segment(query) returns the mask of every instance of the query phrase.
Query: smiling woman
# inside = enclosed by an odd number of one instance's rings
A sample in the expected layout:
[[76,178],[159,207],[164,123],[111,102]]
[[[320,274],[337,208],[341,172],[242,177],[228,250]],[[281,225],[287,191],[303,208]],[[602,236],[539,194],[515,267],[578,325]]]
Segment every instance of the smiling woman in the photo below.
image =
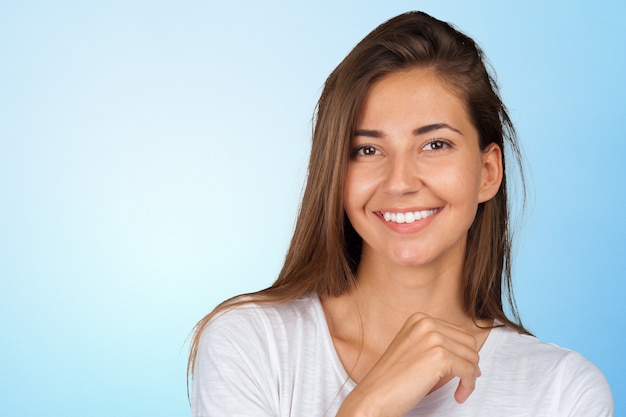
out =
[[[461,416],[612,416],[611,392],[602,373],[580,354],[535,340],[521,325],[510,298],[510,239],[506,181],[505,154],[519,155],[513,127],[476,43],[449,25],[417,11],[392,18],[364,38],[329,76],[319,101],[306,187],[292,242],[277,282],[265,290],[229,299],[198,323],[188,365],[192,378],[192,407],[194,416],[252,415],[259,416],[433,416],[438,415]],[[508,295],[512,317],[504,312]]]

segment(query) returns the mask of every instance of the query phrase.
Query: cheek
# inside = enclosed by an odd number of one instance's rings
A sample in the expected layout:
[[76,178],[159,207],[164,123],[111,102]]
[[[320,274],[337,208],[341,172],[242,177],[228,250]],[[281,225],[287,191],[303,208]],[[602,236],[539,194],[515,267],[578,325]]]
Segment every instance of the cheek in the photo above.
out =
[[349,211],[361,208],[365,204],[375,188],[375,181],[368,177],[366,172],[349,167],[344,184],[344,205],[347,211]]
[[349,169],[346,175],[344,183],[343,196],[343,201],[344,209],[350,218],[354,202],[355,196],[354,188],[355,188],[354,176],[350,169]]
[[446,199],[452,202],[465,203],[473,205],[477,205],[479,196],[481,180],[481,173],[480,166],[462,161],[458,161],[458,163],[448,165],[442,169],[438,170],[437,175],[431,178],[430,185],[446,195]]

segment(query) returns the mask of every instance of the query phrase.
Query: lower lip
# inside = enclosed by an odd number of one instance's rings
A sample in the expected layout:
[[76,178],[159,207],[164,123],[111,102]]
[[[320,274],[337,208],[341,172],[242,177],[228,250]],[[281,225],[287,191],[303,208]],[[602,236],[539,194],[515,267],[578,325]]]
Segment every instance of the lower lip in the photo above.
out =
[[429,225],[441,212],[443,208],[440,208],[436,213],[424,219],[416,220],[411,223],[397,223],[390,221],[386,221],[383,216],[382,213],[378,212],[376,214],[379,219],[388,227],[394,231],[398,233],[408,234],[417,232],[423,229]]

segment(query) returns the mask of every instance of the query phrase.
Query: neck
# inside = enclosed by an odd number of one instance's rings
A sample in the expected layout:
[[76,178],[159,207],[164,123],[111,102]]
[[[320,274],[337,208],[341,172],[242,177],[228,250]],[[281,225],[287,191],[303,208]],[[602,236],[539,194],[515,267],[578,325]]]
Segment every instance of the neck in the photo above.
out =
[[430,268],[384,268],[379,264],[369,265],[366,261],[357,272],[357,284],[353,294],[364,314],[371,312],[373,317],[383,318],[387,321],[392,320],[402,321],[400,325],[411,315],[418,312],[427,314],[459,325],[465,322],[467,318],[464,308],[462,284],[462,264],[452,265],[438,270]]

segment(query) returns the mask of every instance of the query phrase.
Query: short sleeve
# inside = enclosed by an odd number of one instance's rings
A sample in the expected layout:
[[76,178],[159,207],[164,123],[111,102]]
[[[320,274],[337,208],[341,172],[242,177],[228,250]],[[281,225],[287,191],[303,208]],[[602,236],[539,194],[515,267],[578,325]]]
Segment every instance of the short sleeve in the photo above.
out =
[[268,416],[277,415],[272,404],[272,396],[271,392],[272,378],[267,356],[267,345],[264,341],[264,335],[257,330],[247,314],[242,314],[236,310],[231,310],[211,321],[203,331],[200,341],[193,375],[191,408],[193,417],[236,416]]
[[606,378],[598,368],[592,363],[576,352],[570,352],[567,357],[563,375],[562,388],[563,386],[562,396],[558,406],[559,410],[558,415],[565,417],[612,417],[614,413],[612,394]]

